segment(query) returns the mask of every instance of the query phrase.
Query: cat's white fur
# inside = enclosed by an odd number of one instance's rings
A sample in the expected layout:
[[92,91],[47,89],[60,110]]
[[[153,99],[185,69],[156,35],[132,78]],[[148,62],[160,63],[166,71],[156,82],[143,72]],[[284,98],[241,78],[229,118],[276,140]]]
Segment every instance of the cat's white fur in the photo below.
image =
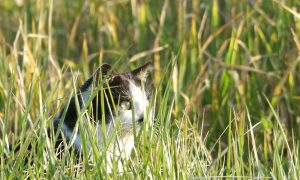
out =
[[148,100],[147,99],[146,94],[142,87],[140,87],[136,86],[133,82],[130,82],[129,88],[130,88],[131,95],[133,106],[135,116],[133,118],[132,114],[132,110],[126,110],[120,115],[122,123],[123,126],[124,124],[127,128],[127,126],[132,127],[133,123],[133,119],[136,121],[140,119],[140,118],[144,118],[144,115],[146,115],[146,108],[149,104]]
[[[123,131],[117,139],[118,142],[110,144],[108,151],[108,159],[113,158],[113,152],[115,152],[115,155],[119,157],[128,159],[134,146],[133,124],[135,119],[137,125],[137,121],[142,118],[146,119],[146,109],[149,105],[149,101],[147,99],[146,94],[142,87],[136,86],[133,82],[129,81],[129,85],[133,106],[133,110],[132,109],[119,112],[118,117],[113,117],[113,118],[107,129],[108,136],[113,132],[119,122],[122,127]],[[102,129],[98,129],[98,139],[100,146],[103,142],[103,136]],[[139,126],[135,126],[136,130],[139,130]],[[134,111],[134,118],[132,112]],[[100,125],[99,128],[103,128]],[[119,168],[120,170],[120,165]]]
[[77,149],[81,150],[81,143],[79,133],[76,129],[76,131],[73,131],[73,130],[69,128],[63,123],[62,125],[62,129],[61,129],[66,137],[70,142],[70,146],[74,144],[76,148]]

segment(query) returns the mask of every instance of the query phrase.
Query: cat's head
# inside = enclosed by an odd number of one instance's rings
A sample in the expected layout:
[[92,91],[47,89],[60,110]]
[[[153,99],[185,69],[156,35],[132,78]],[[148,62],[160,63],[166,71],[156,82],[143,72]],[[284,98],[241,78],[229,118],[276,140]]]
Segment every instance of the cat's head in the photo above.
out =
[[[97,89],[98,86],[103,86],[104,90],[99,89],[97,96],[92,100],[93,112],[93,118],[101,123],[102,123],[103,111],[104,109],[105,116],[105,120],[106,124],[112,123],[112,121],[119,122],[121,123],[123,129],[131,128],[134,123],[138,125],[143,122],[146,116],[153,118],[149,113],[148,107],[149,105],[149,100],[151,93],[149,86],[152,83],[147,82],[147,77],[151,68],[151,64],[149,62],[131,71],[123,73],[119,73],[115,72],[109,64],[103,64],[89,80],[82,86],[81,91],[83,95],[83,101],[87,100],[89,97],[84,97],[85,92],[88,91]],[[105,106],[102,108],[101,104]],[[102,101],[101,97],[104,97]],[[102,91],[104,93],[101,95]]]

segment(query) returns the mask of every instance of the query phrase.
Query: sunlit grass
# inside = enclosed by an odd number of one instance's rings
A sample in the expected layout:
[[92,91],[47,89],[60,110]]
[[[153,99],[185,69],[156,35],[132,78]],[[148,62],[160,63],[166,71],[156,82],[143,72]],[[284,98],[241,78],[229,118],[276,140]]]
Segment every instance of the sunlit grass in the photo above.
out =
[[[150,1],[146,0],[76,1],[15,0],[17,1],[0,1],[0,162],[0,178],[50,178],[54,176],[86,178],[99,177],[113,178],[128,177],[174,179],[224,177],[241,179],[246,178],[258,178],[297,179],[300,174],[299,167],[299,146],[300,132],[299,127],[300,76],[299,72],[300,28],[299,1],[256,1],[178,0]],[[94,156],[88,163],[86,155],[79,163],[72,152],[64,153],[61,159],[57,158],[52,140],[46,137],[47,129],[51,128],[54,117],[92,72],[103,63],[115,64],[115,69],[121,72],[142,64],[147,60],[152,60],[154,67],[151,80],[154,87],[155,112],[156,124],[143,126],[143,132],[136,137],[136,147],[130,159],[123,162],[123,173],[117,172],[116,162],[112,172],[108,174],[102,152],[94,148]],[[8,152],[7,144],[11,144],[10,150],[19,146],[21,150],[17,154],[13,151]],[[26,151],[29,145],[35,150]],[[25,158],[32,163],[24,163]]]

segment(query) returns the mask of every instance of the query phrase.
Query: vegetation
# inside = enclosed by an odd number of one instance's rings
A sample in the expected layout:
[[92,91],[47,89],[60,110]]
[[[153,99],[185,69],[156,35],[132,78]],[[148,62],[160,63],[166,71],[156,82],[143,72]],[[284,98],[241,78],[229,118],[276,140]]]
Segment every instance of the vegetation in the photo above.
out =
[[[84,178],[98,177],[113,178],[131,178],[129,177],[170,179],[207,178],[234,178],[238,179],[251,178],[297,179],[300,175],[299,167],[300,137],[299,123],[300,117],[300,55],[300,2],[296,0],[249,1],[245,0],[166,0],[162,1],[142,0],[75,1],[71,0],[23,0],[7,1],[0,1],[0,171],[1,179],[23,178],[65,178],[69,177]],[[142,133],[136,139],[136,148],[129,160],[124,162],[123,173],[115,171],[108,173],[100,150],[89,164],[85,159],[78,163],[72,153],[65,153],[61,159],[56,157],[53,147],[53,141],[46,138],[46,129],[50,127],[56,114],[74,92],[92,73],[103,62],[114,64],[117,71],[132,69],[151,59],[154,65],[153,78],[156,123],[152,126],[145,125]],[[19,145],[21,150],[17,153],[12,151]],[[31,151],[26,151],[29,144],[33,147]],[[13,145],[8,153],[7,144]],[[24,163],[25,159],[32,163]]]

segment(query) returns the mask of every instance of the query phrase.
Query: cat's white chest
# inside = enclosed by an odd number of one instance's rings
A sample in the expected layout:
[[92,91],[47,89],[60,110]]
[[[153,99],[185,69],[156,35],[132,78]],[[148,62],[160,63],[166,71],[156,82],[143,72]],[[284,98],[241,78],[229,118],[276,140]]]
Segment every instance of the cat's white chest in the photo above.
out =
[[114,143],[111,143],[106,154],[107,164],[106,168],[108,173],[112,172],[113,165],[113,161],[118,161],[116,162],[117,164],[118,172],[122,172],[124,167],[123,168],[123,163],[129,160],[130,160],[130,156],[132,151],[134,147],[134,136],[132,135],[127,135],[122,138],[121,138]]
[[[117,135],[119,136],[112,137],[112,136],[114,129],[113,127],[112,129],[112,124],[109,124],[106,128],[107,137],[106,142],[110,142],[111,143],[107,144],[108,146],[107,154],[110,156],[116,155],[114,156],[125,158],[129,158],[130,155],[132,150],[134,147],[134,136],[132,132],[129,132],[122,136]],[[99,126],[97,128],[97,134],[98,144],[99,144],[101,149],[103,149],[104,144],[103,137],[104,139],[103,134],[102,128],[103,127]]]
[[126,135],[125,137],[121,138],[119,146],[119,149],[124,152],[124,154],[128,160],[129,156],[130,157],[131,152],[134,147],[134,137],[131,133],[131,135]]

